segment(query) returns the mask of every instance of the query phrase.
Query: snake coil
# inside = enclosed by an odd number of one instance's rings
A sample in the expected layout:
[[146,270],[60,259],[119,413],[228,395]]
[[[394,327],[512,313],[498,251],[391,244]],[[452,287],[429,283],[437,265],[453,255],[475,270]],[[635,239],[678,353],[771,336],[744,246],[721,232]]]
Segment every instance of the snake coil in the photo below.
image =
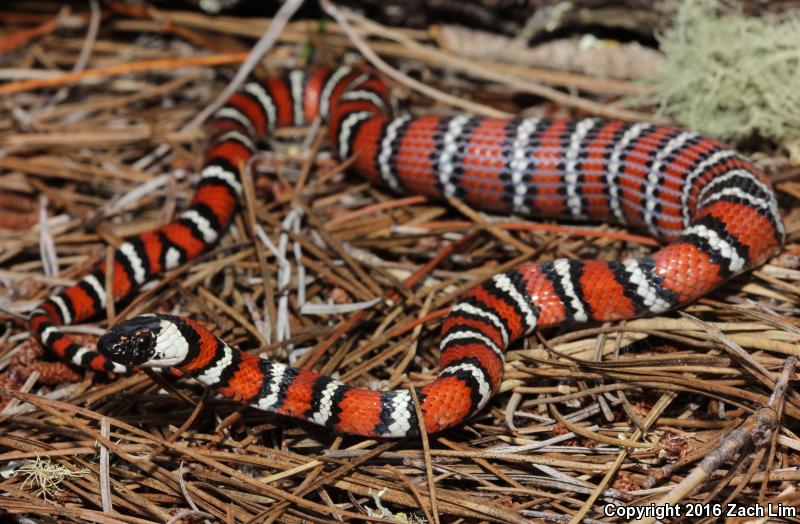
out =
[[82,321],[105,312],[106,300],[127,300],[143,284],[165,270],[180,266],[218,243],[242,200],[241,169],[256,151],[256,144],[279,126],[300,125],[319,116],[327,122],[330,142],[340,160],[357,154],[353,168],[370,181],[393,190],[438,198],[455,196],[480,209],[500,213],[614,222],[645,230],[669,244],[647,257],[617,261],[561,259],[524,265],[497,275],[474,288],[452,310],[442,325],[439,378],[416,391],[428,431],[439,431],[460,423],[487,403],[501,382],[505,351],[511,343],[538,328],[570,322],[607,321],[660,313],[703,296],[729,278],[764,262],[780,249],[785,235],[774,194],[767,179],[746,159],[715,141],[671,127],[595,119],[555,120],[532,118],[501,119],[467,116],[390,116],[388,90],[378,77],[345,67],[334,70],[322,69],[246,83],[209,122],[205,163],[191,204],[171,223],[131,238],[118,248],[113,259],[113,298],[105,295],[103,263],[76,285],[50,297],[32,312],[29,326],[47,348],[66,361],[99,371],[124,373],[132,366],[171,367],[198,380],[226,396],[262,409],[302,419],[342,432],[367,436],[402,437],[418,433],[415,410],[408,389],[382,392],[351,387],[331,378],[261,359],[233,348],[190,319],[165,315],[145,315],[116,324],[98,343],[99,351],[75,344],[56,327]]

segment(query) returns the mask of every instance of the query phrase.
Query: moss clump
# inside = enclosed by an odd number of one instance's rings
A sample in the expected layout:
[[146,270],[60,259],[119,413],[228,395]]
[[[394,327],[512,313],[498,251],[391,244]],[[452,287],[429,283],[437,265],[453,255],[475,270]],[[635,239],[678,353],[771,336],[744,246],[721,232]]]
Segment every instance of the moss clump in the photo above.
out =
[[660,37],[661,47],[668,59],[664,73],[654,79],[655,92],[661,104],[661,111],[673,117],[683,125],[724,140],[737,140],[757,134],[775,140],[791,150],[797,148],[800,131],[800,13],[788,14],[780,20],[775,20],[747,17],[737,13],[720,15],[720,3],[715,0],[686,0],[679,10],[673,27]]

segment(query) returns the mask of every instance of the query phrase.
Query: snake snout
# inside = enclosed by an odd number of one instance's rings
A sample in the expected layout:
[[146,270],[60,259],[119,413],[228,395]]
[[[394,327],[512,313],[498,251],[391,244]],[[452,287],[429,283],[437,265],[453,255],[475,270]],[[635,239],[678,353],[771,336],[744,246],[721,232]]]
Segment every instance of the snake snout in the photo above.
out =
[[143,316],[121,322],[114,326],[98,340],[98,351],[115,362],[128,366],[135,366],[145,364],[155,353],[157,338],[160,328],[160,324],[157,318],[149,316]]

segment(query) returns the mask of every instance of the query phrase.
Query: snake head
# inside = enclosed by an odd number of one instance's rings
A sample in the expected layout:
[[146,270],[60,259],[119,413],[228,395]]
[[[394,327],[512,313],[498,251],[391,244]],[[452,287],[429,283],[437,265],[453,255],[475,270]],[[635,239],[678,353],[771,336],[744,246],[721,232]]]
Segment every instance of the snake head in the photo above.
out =
[[128,366],[136,366],[144,364],[156,354],[157,338],[161,328],[160,320],[156,316],[145,315],[126,320],[115,325],[97,341],[98,351],[113,361]]

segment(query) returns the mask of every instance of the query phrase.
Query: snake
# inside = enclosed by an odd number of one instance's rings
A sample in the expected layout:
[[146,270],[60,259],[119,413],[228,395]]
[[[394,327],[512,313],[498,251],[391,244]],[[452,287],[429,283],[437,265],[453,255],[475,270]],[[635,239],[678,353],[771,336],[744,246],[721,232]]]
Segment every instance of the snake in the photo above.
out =
[[[769,179],[743,156],[722,143],[676,127],[598,118],[564,119],[530,117],[498,118],[457,114],[395,117],[389,89],[379,75],[354,66],[295,71],[260,79],[248,79],[207,122],[204,162],[190,203],[165,226],[125,239],[115,250],[110,269],[104,262],[72,286],[48,297],[30,313],[29,327],[42,344],[65,362],[116,375],[142,367],[165,369],[194,379],[222,395],[258,409],[307,421],[341,433],[372,437],[409,437],[457,426],[482,409],[502,384],[506,348],[537,329],[589,322],[605,322],[659,314],[698,299],[732,277],[761,264],[780,251],[786,234]],[[457,198],[473,208],[500,215],[606,222],[645,231],[660,241],[662,248],[645,256],[611,261],[567,258],[527,263],[483,280],[460,298],[441,323],[439,375],[421,387],[381,391],[351,386],[331,377],[287,366],[234,348],[192,318],[149,313],[116,323],[98,341],[96,349],[74,343],[59,327],[104,315],[108,301],[128,301],[144,283],[207,252],[223,237],[243,200],[243,171],[264,140],[280,127],[305,125],[317,119],[325,122],[332,152],[368,181],[399,194],[423,195],[435,199]]]

